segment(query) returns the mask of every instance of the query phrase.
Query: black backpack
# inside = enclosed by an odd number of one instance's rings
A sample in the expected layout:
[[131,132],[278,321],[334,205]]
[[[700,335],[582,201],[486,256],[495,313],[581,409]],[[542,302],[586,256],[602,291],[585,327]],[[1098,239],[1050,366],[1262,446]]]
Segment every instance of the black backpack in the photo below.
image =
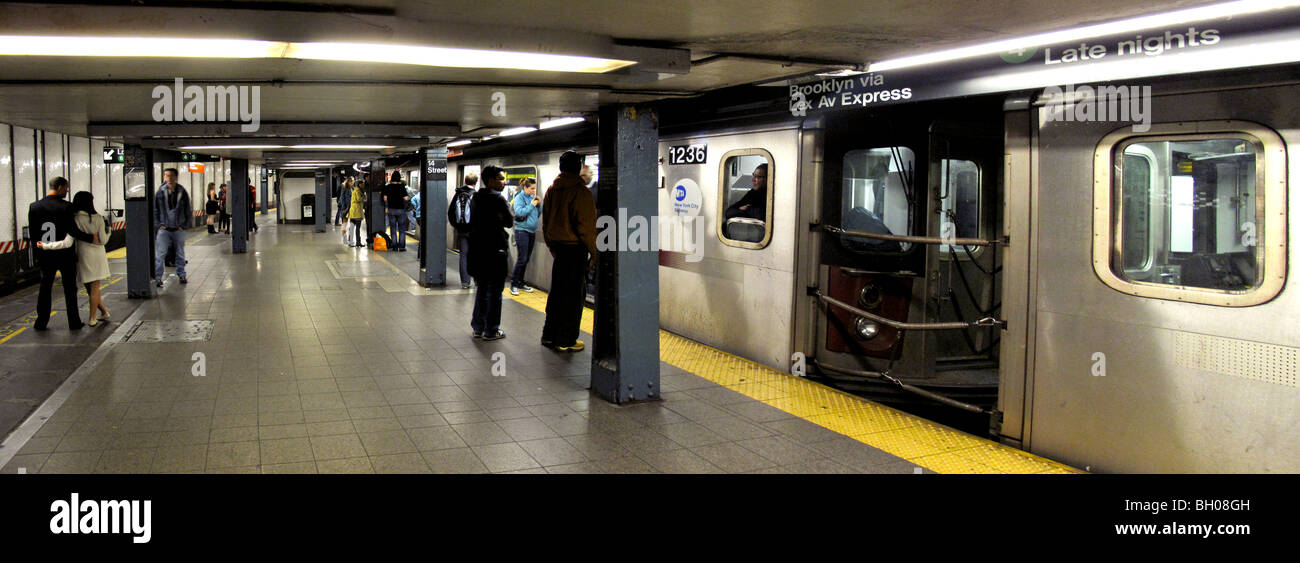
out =
[[448,211],[448,217],[449,221],[453,227],[463,230],[469,227],[470,213],[470,205],[471,195],[467,192],[461,192],[456,194],[452,201]]

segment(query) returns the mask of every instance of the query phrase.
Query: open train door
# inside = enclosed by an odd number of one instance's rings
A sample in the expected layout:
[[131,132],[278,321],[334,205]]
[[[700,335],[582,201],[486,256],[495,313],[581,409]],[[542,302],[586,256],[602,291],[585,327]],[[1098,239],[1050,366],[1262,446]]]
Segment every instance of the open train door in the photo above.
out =
[[1006,322],[1000,344],[999,390],[993,430],[1005,443],[1024,448],[1027,402],[1030,371],[1028,364],[1029,349],[1033,342],[1032,290],[1030,273],[1031,247],[1032,177],[1034,173],[1031,156],[1032,140],[1031,115],[1027,98],[1008,100],[1004,117],[1003,161],[1005,169],[1003,174],[1001,235],[1005,243],[1000,248],[1002,295],[1001,318]]

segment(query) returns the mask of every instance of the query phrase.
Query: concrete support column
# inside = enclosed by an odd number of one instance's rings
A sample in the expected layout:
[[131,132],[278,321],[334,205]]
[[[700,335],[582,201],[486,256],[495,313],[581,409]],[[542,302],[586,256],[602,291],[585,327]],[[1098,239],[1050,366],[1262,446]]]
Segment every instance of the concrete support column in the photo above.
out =
[[380,159],[372,160],[371,165],[367,171],[368,177],[366,196],[366,210],[368,238],[366,242],[368,246],[372,243],[376,234],[386,231],[386,211],[381,192],[386,184],[386,171],[384,161]]
[[260,189],[259,193],[260,197],[260,210],[262,214],[267,214],[269,202],[268,195],[268,170],[264,167],[260,167]]
[[328,208],[327,203],[330,188],[329,183],[331,179],[329,172],[318,170],[315,173],[315,200],[312,211],[313,217],[314,232],[321,233],[326,232],[326,213]]
[[129,145],[125,147],[123,169],[125,192],[125,204],[124,219],[126,223],[127,279],[128,297],[133,298],[151,298],[155,296],[152,281],[154,273],[154,243],[157,227],[153,222],[152,207],[154,191],[159,180],[153,177],[152,151],[146,150],[137,145]]
[[233,254],[247,253],[247,241],[250,215],[248,164],[247,159],[231,159],[229,163],[231,170],[231,178],[228,193],[228,211],[231,216],[231,250]]
[[[602,398],[615,403],[657,399],[661,396],[660,384],[658,324],[659,313],[658,252],[650,249],[631,249],[624,251],[599,252],[596,288],[596,309],[593,342],[591,388]],[[658,202],[658,116],[647,106],[602,106],[599,111],[599,145],[598,216],[617,218],[645,218],[647,231],[650,223],[657,220]],[[629,225],[617,225],[618,230],[627,229]]]
[[446,285],[446,234],[447,218],[442,206],[443,202],[447,201],[447,149],[443,148],[427,148],[422,151],[422,186],[419,185],[421,202],[419,213],[423,220],[423,225],[420,229],[420,277],[418,281],[426,287]]

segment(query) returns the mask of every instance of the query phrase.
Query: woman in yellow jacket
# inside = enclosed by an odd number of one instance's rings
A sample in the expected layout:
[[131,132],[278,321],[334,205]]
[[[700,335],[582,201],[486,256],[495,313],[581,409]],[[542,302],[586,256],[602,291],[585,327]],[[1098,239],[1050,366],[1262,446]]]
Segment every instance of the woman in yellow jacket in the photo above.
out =
[[361,238],[361,225],[364,214],[364,195],[362,191],[360,182],[355,182],[350,178],[348,181],[351,189],[349,206],[347,216],[354,230],[354,244],[350,246],[362,247],[366,247],[365,239]]

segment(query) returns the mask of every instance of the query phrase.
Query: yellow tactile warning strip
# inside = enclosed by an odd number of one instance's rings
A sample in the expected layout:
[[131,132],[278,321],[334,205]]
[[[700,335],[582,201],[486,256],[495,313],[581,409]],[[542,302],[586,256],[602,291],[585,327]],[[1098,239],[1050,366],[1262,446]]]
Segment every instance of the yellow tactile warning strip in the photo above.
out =
[[[38,314],[33,312],[0,327],[0,344],[4,343],[33,326]],[[116,276],[101,283],[101,289],[119,282],[125,277],[120,276]],[[84,297],[89,295],[84,288],[78,290],[78,295]],[[58,314],[58,311],[51,311],[51,317]]]
[[[989,473],[1083,473],[1077,469],[1001,444],[969,435],[938,424],[721,351],[660,329],[660,353],[662,361],[774,407],[936,472],[966,474]],[[507,297],[536,310],[545,311],[546,294],[539,291]],[[584,308],[581,329],[591,334],[593,326],[593,311]]]

